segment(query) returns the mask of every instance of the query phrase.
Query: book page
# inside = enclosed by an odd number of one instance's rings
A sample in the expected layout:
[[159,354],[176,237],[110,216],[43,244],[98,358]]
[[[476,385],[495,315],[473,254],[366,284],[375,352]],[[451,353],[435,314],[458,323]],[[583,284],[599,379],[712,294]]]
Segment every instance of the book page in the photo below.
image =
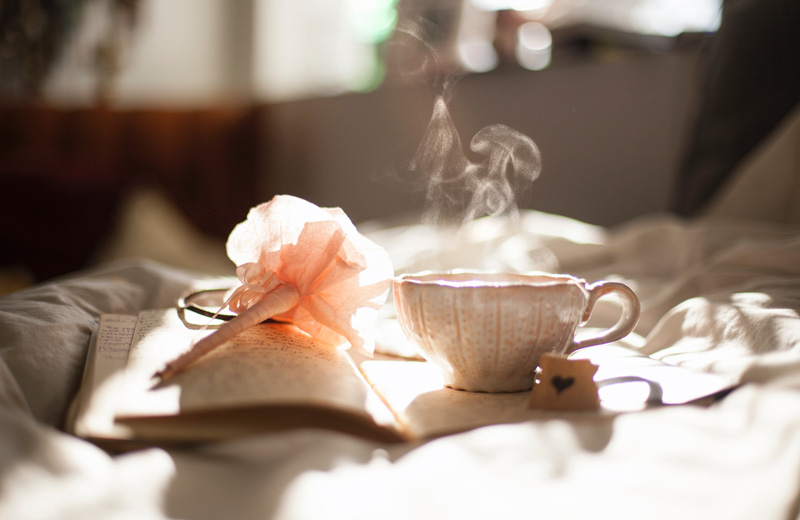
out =
[[605,408],[627,411],[635,411],[649,404],[677,405],[695,402],[732,388],[738,383],[733,379],[717,374],[686,369],[652,358],[620,343],[590,347],[576,351],[569,357],[573,359],[588,359],[599,368],[594,378],[600,387],[599,393],[601,400]]
[[[173,416],[261,407],[312,407],[333,409],[361,416],[384,426],[394,419],[378,400],[344,351],[318,342],[291,325],[273,323],[256,325],[206,355],[162,385],[153,376],[164,365],[191,347],[193,341],[212,332],[185,321],[177,309],[146,311],[140,314],[130,352],[116,411],[129,425],[135,418]],[[382,416],[375,410],[375,406],[384,411]]]
[[504,393],[487,393],[460,391],[444,387],[443,375],[434,364],[423,361],[395,360],[365,360],[359,365],[367,380],[407,427],[412,437],[428,438],[493,424],[520,422],[539,418],[566,417],[589,420],[612,416],[618,413],[638,411],[654,405],[653,398],[659,397],[658,404],[684,404],[717,394],[733,386],[733,382],[714,374],[695,372],[661,362],[622,345],[605,345],[587,348],[570,355],[572,359],[589,359],[599,367],[594,379],[598,384],[601,409],[597,411],[556,412],[528,408],[530,392]]
[[505,393],[489,393],[469,392],[445,388],[442,374],[435,365],[424,361],[396,360],[369,360],[361,362],[360,367],[366,378],[406,427],[411,438],[424,439],[464,431],[486,425],[519,422],[543,416],[543,412],[527,408],[529,392]]
[[114,414],[116,403],[137,321],[136,315],[110,314],[103,314],[100,318],[97,330],[87,353],[86,367],[80,391],[74,403],[71,412],[72,418],[67,428],[77,435],[85,437],[112,437],[117,438],[128,437],[129,433],[125,427],[114,423]]

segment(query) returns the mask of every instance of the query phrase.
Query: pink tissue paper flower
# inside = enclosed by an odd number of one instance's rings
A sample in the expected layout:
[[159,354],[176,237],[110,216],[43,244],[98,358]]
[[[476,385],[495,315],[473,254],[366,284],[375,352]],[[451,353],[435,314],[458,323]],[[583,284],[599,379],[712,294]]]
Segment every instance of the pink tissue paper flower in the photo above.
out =
[[237,265],[237,275],[243,284],[229,297],[228,306],[233,312],[242,313],[284,284],[297,290],[297,298],[288,303],[291,307],[270,317],[279,321],[289,322],[319,340],[333,345],[348,342],[354,347],[368,353],[372,352],[374,345],[369,331],[377,316],[378,309],[385,303],[393,274],[391,261],[385,250],[359,233],[345,213],[340,208],[321,208],[295,196],[281,195],[251,209],[246,220],[236,226],[230,234],[226,245],[228,257]]

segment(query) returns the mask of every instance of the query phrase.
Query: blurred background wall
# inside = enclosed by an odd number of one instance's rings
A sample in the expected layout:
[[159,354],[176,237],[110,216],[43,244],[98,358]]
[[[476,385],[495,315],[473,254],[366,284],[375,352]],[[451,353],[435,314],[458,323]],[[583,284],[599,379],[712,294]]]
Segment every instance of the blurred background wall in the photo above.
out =
[[[23,267],[38,281],[105,259],[138,253],[210,271],[227,269],[214,253],[190,263],[185,248],[215,249],[250,206],[282,192],[297,195],[323,206],[341,206],[356,223],[422,211],[424,172],[409,172],[409,165],[430,119],[435,98],[446,83],[452,121],[465,144],[483,126],[502,123],[532,138],[542,152],[542,176],[516,197],[520,207],[561,214],[600,225],[615,225],[638,215],[665,210],[693,102],[698,56],[719,25],[719,0],[324,0],[169,0],[87,0],[69,3],[41,0],[0,3],[0,173],[5,188],[0,198],[2,217],[17,224],[2,233],[2,265]],[[175,230],[147,249],[146,241],[154,241],[157,231]]]

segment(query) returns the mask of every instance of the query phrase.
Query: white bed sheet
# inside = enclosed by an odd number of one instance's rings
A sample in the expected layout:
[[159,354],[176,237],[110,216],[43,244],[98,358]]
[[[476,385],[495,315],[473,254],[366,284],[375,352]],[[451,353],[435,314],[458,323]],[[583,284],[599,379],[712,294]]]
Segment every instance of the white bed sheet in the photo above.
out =
[[[800,495],[800,231],[789,213],[771,212],[766,220],[737,220],[724,200],[709,217],[687,223],[667,216],[653,216],[610,230],[532,211],[523,213],[522,229],[510,230],[492,221],[476,222],[445,250],[426,248],[426,243],[442,243],[442,236],[415,225],[376,230],[372,235],[388,247],[399,271],[457,266],[560,270],[591,279],[611,278],[628,282],[642,298],[643,314],[636,332],[646,339],[644,350],[669,362],[738,377],[743,386],[708,408],[682,406],[623,415],[609,421],[576,422],[557,417],[541,421],[488,427],[419,444],[386,446],[324,431],[293,431],[170,451],[155,448],[116,456],[58,430],[79,379],[90,335],[100,312],[129,311],[168,305],[202,276],[145,261],[111,264],[0,298],[0,518],[196,518],[200,519],[443,518],[797,518]],[[760,152],[770,160],[752,159],[738,179],[764,174],[763,164],[775,171],[774,154],[782,154],[797,179],[800,124],[796,115]],[[612,301],[597,313],[596,325],[615,319]],[[777,184],[786,198],[798,195],[783,184]],[[742,197],[733,188],[725,197]]]

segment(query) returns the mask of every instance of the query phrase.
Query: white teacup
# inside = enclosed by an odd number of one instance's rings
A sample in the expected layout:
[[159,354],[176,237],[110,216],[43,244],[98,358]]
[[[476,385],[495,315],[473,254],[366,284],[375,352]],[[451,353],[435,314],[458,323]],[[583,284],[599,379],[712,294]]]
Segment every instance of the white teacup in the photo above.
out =
[[[603,281],[592,284],[568,275],[543,273],[517,274],[474,271],[429,271],[399,276],[393,282],[394,300],[399,322],[405,334],[417,347],[423,357],[442,369],[446,386],[461,390],[491,392],[513,392],[531,390],[540,356],[545,353],[567,354],[580,348],[617,341],[628,335],[637,324],[641,305],[632,290],[623,284]],[[577,341],[575,335],[577,328],[587,322],[598,299],[611,293],[622,301],[622,316],[614,326],[594,336]]]

